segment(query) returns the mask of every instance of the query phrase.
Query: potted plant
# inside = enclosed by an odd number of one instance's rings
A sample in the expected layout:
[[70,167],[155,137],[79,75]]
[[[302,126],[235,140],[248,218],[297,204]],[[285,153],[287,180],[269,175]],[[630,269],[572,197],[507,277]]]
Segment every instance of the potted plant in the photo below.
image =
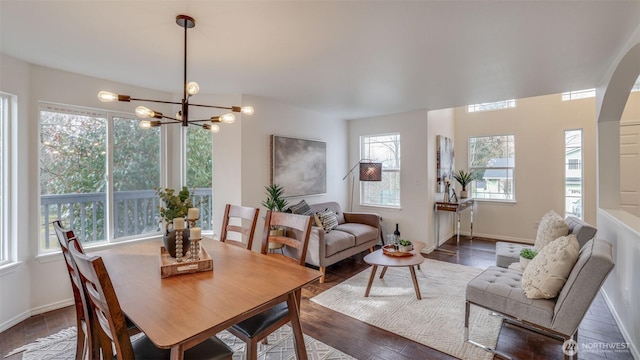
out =
[[537,255],[537,251],[533,249],[525,248],[520,251],[520,265],[522,269],[523,270],[524,270],[531,260]]
[[471,182],[477,179],[477,174],[472,171],[466,172],[463,170],[459,170],[454,172],[453,176],[457,181],[461,185],[462,189],[460,193],[460,198],[467,198],[468,194],[466,188]]
[[[181,190],[176,194],[175,190],[171,188],[155,188],[157,196],[161,199],[162,204],[158,206],[161,220],[165,222],[165,231],[163,235],[164,246],[172,257],[176,257],[175,238],[175,231],[173,228],[173,221],[177,218],[186,218],[189,208],[193,207],[190,193],[186,186],[183,186]],[[183,253],[186,253],[189,248],[190,243],[189,238],[190,230],[185,226],[183,233]]]
[[[265,200],[261,204],[267,208],[267,209],[272,211],[283,212],[286,210],[288,203],[282,196],[284,191],[283,187],[275,183],[269,186],[265,186],[265,192],[267,196]],[[284,229],[280,227],[276,226],[271,226],[269,234],[275,236],[284,236]],[[268,248],[271,250],[283,247],[282,243],[275,243],[269,242]]]
[[411,241],[402,239],[401,238],[398,242],[398,251],[403,252],[410,252],[413,248]]

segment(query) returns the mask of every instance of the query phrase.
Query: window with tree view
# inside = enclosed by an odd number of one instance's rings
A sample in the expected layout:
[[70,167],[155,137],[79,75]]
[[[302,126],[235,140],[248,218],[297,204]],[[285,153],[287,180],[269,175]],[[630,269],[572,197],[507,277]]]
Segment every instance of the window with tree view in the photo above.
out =
[[213,137],[211,131],[206,131],[196,126],[191,126],[187,128],[186,177],[186,183],[188,187],[193,193],[193,202],[194,206],[199,208],[200,219],[197,224],[204,230],[213,230],[212,207],[212,141]]
[[83,243],[97,243],[144,234],[156,233],[160,231],[158,219],[158,200],[154,189],[160,185],[160,128],[140,130],[136,118],[91,109],[42,103],[40,109],[40,150],[41,226],[39,249],[44,252],[58,248],[54,232],[50,224],[54,220],[60,219],[64,227],[72,228]]
[[382,181],[370,181],[360,182],[361,196],[360,205],[377,206],[400,207],[400,134],[387,134],[389,135],[361,136],[361,158],[382,163]]
[[472,186],[472,195],[474,198],[491,200],[515,200],[514,180],[515,162],[515,142],[514,135],[502,135],[498,136],[469,137],[469,169],[478,175]]

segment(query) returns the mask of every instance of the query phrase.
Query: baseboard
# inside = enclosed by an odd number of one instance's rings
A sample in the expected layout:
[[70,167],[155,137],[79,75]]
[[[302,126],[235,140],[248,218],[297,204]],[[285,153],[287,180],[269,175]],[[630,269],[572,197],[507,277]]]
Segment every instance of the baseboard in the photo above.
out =
[[634,359],[640,359],[640,355],[639,348],[640,344],[637,344],[632,341],[631,337],[622,323],[610,299],[607,295],[605,291],[601,287],[600,292],[604,299],[607,306],[612,314],[615,321],[618,326],[623,337],[629,346],[629,349]]
[[1,324],[0,325],[0,333],[16,325],[32,316],[42,314],[51,311],[60,309],[69,306],[74,305],[74,301],[72,298],[34,308],[31,309],[19,314],[11,319]]
[[14,326],[27,319],[31,316],[31,312],[30,311],[26,311],[14,317],[1,324],[0,325],[0,333]]

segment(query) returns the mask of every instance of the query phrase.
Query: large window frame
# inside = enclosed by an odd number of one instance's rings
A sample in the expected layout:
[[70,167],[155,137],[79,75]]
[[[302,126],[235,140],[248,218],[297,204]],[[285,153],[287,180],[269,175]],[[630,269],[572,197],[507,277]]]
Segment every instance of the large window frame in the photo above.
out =
[[12,165],[11,158],[12,151],[11,130],[14,120],[17,101],[15,96],[0,91],[0,223],[0,267],[11,263],[15,261],[13,257],[13,248],[15,245],[12,235],[12,230],[11,226],[12,222],[11,215],[12,193],[11,189],[12,185],[10,174]]
[[515,176],[516,162],[515,135],[511,134],[505,134],[503,135],[489,135],[469,137],[468,147],[468,162],[469,170],[479,175],[478,178],[472,183],[471,190],[472,197],[480,201],[512,202],[516,202],[516,181]]
[[[188,129],[178,125],[142,130],[137,129],[139,120],[132,114],[107,110],[86,108],[81,106],[57,104],[40,101],[39,106],[39,130],[43,125],[43,111],[77,114],[93,114],[106,123],[105,138],[97,148],[105,147],[104,170],[99,164],[104,160],[98,160],[99,172],[105,171],[104,177],[103,194],[99,200],[103,205],[90,205],[100,208],[99,220],[105,223],[100,225],[101,233],[96,237],[95,227],[91,237],[83,235],[93,231],[84,224],[77,225],[77,215],[71,215],[71,204],[66,211],[67,219],[62,225],[72,227],[86,247],[105,245],[124,241],[141,240],[160,236],[163,229],[160,222],[158,206],[160,201],[154,189],[168,187],[178,189],[187,184],[187,157],[186,136]],[[58,208],[46,209],[59,193],[46,192],[48,199],[45,205],[41,194],[39,208],[43,217],[40,225],[38,253],[42,255],[59,251],[50,222],[58,218],[57,213],[65,210],[62,204]],[[152,156],[141,156],[137,152],[133,163],[121,160],[127,158],[124,153],[117,157],[118,148],[127,147],[127,142],[121,138],[116,138],[118,131],[123,135],[134,134],[135,138],[142,141],[145,135],[138,133],[152,131]],[[200,213],[206,215],[207,219],[200,218],[205,223],[211,223],[212,194],[210,189],[190,189],[195,203],[206,203],[207,209],[201,209]],[[119,185],[121,179],[126,179],[128,173],[124,167],[114,168],[119,163],[126,164],[135,171],[154,174],[150,183],[135,185],[126,180],[123,185]],[[148,169],[142,166],[137,167],[131,164],[144,164],[147,158],[156,164]],[[169,148],[179,149],[180,156],[169,158]],[[210,225],[202,227],[204,234],[213,233]],[[75,217],[76,227],[69,223]],[[195,129],[210,134],[210,132],[200,129]],[[142,150],[149,149],[146,144]],[[171,146],[174,141],[178,146]],[[93,223],[98,222],[94,216]],[[97,133],[102,133],[102,127]],[[81,209],[86,205],[80,205]]]
[[565,141],[565,217],[570,215],[583,219],[584,215],[584,201],[583,197],[584,191],[584,170],[582,164],[584,163],[583,158],[583,129],[569,129],[564,131]]
[[360,136],[360,152],[362,161],[382,162],[382,181],[360,181],[360,205],[372,207],[401,208],[401,139],[399,133],[390,133],[386,134],[381,134]]

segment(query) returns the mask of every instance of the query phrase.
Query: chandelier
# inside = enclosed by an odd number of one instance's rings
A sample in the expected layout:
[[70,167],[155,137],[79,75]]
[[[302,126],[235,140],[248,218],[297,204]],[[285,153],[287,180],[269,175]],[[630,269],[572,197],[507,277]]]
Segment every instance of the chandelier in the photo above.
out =
[[[211,105],[195,104],[189,102],[191,96],[196,95],[199,91],[199,85],[195,82],[191,82],[187,83],[187,29],[195,27],[195,21],[192,17],[185,15],[177,15],[176,22],[180,27],[184,28],[184,68],[183,97],[181,102],[165,101],[149,99],[134,98],[128,95],[123,95],[101,90],[98,95],[99,101],[106,102],[121,101],[125,102],[138,101],[168,104],[180,105],[180,109],[174,117],[167,116],[146,106],[140,106],[136,107],[135,112],[138,117],[146,120],[141,120],[139,124],[140,128],[145,129],[156,127],[167,124],[180,124],[184,127],[191,125],[196,125],[215,133],[220,132],[220,127],[217,123],[232,123],[236,120],[233,112],[240,112],[246,115],[252,115],[254,111],[252,107],[248,106],[243,107],[237,106],[232,106],[228,107]],[[232,111],[218,116],[213,116],[207,119],[189,120],[189,106],[219,109]],[[163,122],[162,119],[166,119],[170,121]]]

